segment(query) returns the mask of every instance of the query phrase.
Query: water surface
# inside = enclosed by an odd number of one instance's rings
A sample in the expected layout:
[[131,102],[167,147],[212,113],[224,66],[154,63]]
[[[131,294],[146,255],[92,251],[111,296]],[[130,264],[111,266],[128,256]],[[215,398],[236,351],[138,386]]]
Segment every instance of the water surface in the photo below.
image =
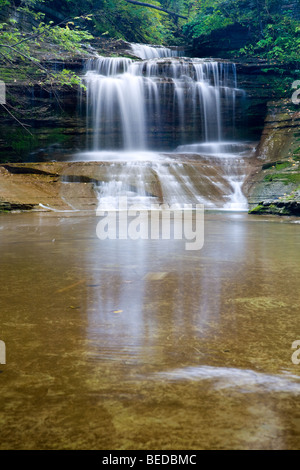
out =
[[0,366],[0,449],[174,449],[298,449],[300,442],[300,366],[291,362],[293,340],[300,339],[299,324],[300,299],[299,290],[300,258],[299,223],[277,218],[261,218],[240,213],[205,213],[205,245],[201,251],[185,251],[185,241],[145,240],[98,240],[96,234],[97,216],[33,213],[0,215],[1,307],[0,339],[6,342],[7,364]]

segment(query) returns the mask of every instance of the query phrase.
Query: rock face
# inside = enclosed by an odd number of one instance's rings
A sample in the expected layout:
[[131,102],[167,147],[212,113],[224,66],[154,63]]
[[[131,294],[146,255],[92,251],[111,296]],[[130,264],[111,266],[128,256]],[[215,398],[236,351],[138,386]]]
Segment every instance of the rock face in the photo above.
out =
[[228,26],[226,29],[215,30],[209,35],[204,35],[196,39],[194,39],[191,53],[195,56],[202,57],[231,57],[231,51],[238,50],[246,45],[251,37],[249,29],[238,24]]
[[300,215],[300,110],[295,110],[296,107],[286,100],[282,100],[278,102],[269,102],[268,111],[261,139],[256,152],[257,164],[258,166],[255,171],[249,178],[245,186],[248,193],[248,197],[251,213],[270,213],[284,215]]
[[[9,162],[43,161],[63,158],[77,150],[83,150],[85,144],[86,122],[83,110],[85,106],[84,100],[85,96],[84,90],[80,90],[78,86],[63,86],[59,84],[52,84],[42,83],[43,75],[36,70],[20,61],[8,66],[2,63],[0,58],[0,80],[6,83],[6,99],[7,107],[11,114],[6,111],[0,106],[0,162]],[[39,60],[41,65],[54,74],[65,69],[83,77],[87,61],[99,54],[104,54],[108,56],[130,56],[134,59],[129,43],[121,40],[95,38],[89,46],[85,46],[81,52],[58,51],[55,45],[47,44],[43,47],[37,47],[34,53]],[[18,121],[11,116],[17,117]],[[20,121],[24,126],[20,126]]]
[[38,210],[58,211],[79,210],[96,210],[97,206],[97,195],[95,191],[95,185],[98,180],[103,180],[103,165],[96,163],[79,163],[67,162],[63,163],[53,162],[46,163],[18,164],[8,164],[0,165],[0,211],[23,210],[33,209]]
[[[65,87],[46,88],[37,82],[33,83],[16,75],[17,80],[7,75],[5,79],[7,86],[7,103],[19,119],[27,126],[32,135],[28,133],[8,114],[0,108],[1,123],[0,136],[0,162],[11,161],[38,161],[61,160],[77,151],[85,149],[91,136],[92,130],[86,128],[85,109],[86,93],[75,88]],[[273,67],[272,74],[266,72],[266,62],[240,62],[236,64],[238,88],[246,91],[244,95],[237,91],[236,101],[235,132],[234,140],[250,140],[259,141],[264,124],[264,119],[267,112],[267,102],[272,99],[274,92],[270,79],[273,75],[278,78],[276,68]],[[178,129],[182,125],[181,121],[175,124],[171,110],[171,106],[167,106],[162,117],[163,126],[155,126],[155,123],[147,123],[153,135],[152,143],[155,147],[155,142],[159,140],[165,149],[170,149],[170,142],[175,147],[180,143],[175,140],[182,130]],[[50,52],[43,59],[42,63],[51,69],[58,71],[64,68],[71,70],[82,76],[85,70],[85,64],[90,56],[82,57],[66,57],[59,60],[53,57]],[[95,45],[100,54],[108,49],[107,54],[117,54],[124,55],[130,45],[123,41],[99,40]],[[231,116],[222,115],[224,138],[233,140]],[[167,76],[161,84],[165,91],[165,102],[172,104],[174,97],[174,90],[168,84]],[[184,129],[186,133],[191,133],[191,127],[190,117],[194,114],[187,109],[185,115]],[[162,59],[158,67],[164,68],[164,63]],[[18,114],[19,107],[23,112]]]
[[[2,109],[0,109],[1,124],[0,135],[0,161],[39,161],[60,160],[77,151],[85,149],[91,134],[91,129],[86,129],[85,110],[86,93],[75,88],[55,86],[49,87],[41,86],[38,79],[32,81],[20,63],[19,69],[12,72],[7,68],[0,71],[0,79],[5,81],[7,86],[7,101],[9,108],[28,129],[32,135],[28,133]],[[235,120],[235,135],[231,136],[231,128],[230,116],[222,116],[225,139],[259,141],[267,111],[267,102],[274,97],[274,88],[272,84],[272,77],[279,81],[283,66],[269,66],[264,60],[246,61],[236,63],[237,85],[240,90],[245,90],[246,94],[242,95],[237,91],[237,105]],[[86,53],[76,56],[66,53],[58,57],[56,50],[39,51],[41,64],[55,72],[68,69],[80,76],[84,75],[87,61],[97,53],[109,57],[123,56],[134,58],[128,42],[102,38],[95,38]],[[159,140],[167,151],[170,142],[176,146],[176,139],[180,132],[181,122],[175,123],[171,112],[167,107],[162,119],[163,125],[155,126],[155,123],[149,123],[148,127],[152,129],[152,144]],[[174,91],[168,84],[168,75],[160,85],[166,90],[166,103],[172,103],[174,99]],[[184,129],[189,133],[191,111],[187,109],[185,114]],[[165,72],[166,65],[162,59],[157,67]]]

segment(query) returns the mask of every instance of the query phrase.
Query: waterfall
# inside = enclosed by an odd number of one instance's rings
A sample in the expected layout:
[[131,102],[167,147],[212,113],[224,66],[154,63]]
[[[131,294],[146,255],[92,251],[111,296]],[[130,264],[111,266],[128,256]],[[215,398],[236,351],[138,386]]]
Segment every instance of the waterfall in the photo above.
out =
[[247,160],[253,149],[251,145],[234,141],[237,103],[244,97],[243,91],[238,88],[235,64],[223,61],[177,57],[178,51],[156,46],[132,44],[132,49],[135,55],[143,59],[97,57],[88,61],[84,81],[86,86],[87,144],[88,151],[77,156],[77,158],[110,162],[110,174],[97,188],[100,201],[111,200],[121,195],[149,202],[156,201],[170,203],[200,202],[207,207],[234,210],[246,210],[247,202],[242,192],[242,185],[246,174]]
[[180,54],[177,49],[172,49],[160,46],[147,45],[141,44],[132,44],[131,46],[133,54],[141,59],[165,58],[168,57],[178,57]]
[[[195,138],[207,141],[214,139],[221,140],[223,136],[222,127],[222,116],[230,116],[232,128],[234,128],[234,115],[236,96],[239,92],[236,83],[235,64],[184,58],[153,59],[137,62],[128,58],[99,58],[88,62],[88,69],[84,79],[87,86],[87,104],[88,126],[93,134],[93,149],[154,149],[161,150],[160,145],[170,150],[170,143],[184,141],[188,141]],[[174,136],[177,132],[179,126],[180,135]],[[167,143],[165,135],[169,136]]]

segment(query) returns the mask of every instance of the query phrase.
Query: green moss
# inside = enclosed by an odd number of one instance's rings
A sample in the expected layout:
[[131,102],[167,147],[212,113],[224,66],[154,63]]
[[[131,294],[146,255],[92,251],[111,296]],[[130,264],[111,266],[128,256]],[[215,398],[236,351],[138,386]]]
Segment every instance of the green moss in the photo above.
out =
[[280,207],[275,204],[264,205],[260,204],[248,212],[250,214],[264,214],[283,215],[291,215],[289,210],[284,206],[280,206]]
[[251,214],[261,214],[266,212],[266,207],[260,204],[258,205],[254,208],[249,210],[248,213]]
[[299,212],[296,206],[296,210],[295,207],[290,205],[289,202],[292,198],[293,197],[288,197],[283,201],[274,201],[274,203],[266,204],[260,204],[248,212],[250,214],[255,214],[259,215],[264,214],[277,215],[282,216],[299,215]]
[[[294,161],[300,161],[300,147],[296,148],[293,152],[293,157]],[[299,140],[298,138],[297,140]]]
[[262,164],[262,169],[265,170],[270,169],[275,167],[277,171],[278,170],[283,170],[286,168],[290,167],[292,164],[291,162],[287,161],[276,161],[278,162],[273,162],[267,163],[263,165]]
[[269,182],[273,181],[273,179],[274,175],[270,174],[266,175],[265,174],[264,180],[265,182]]
[[268,212],[273,214],[284,215],[290,215],[290,212],[284,207],[279,207],[273,204],[271,204],[268,208]]
[[292,165],[290,162],[280,162],[276,163],[276,170],[280,170],[279,171],[289,167]]
[[277,181],[282,181],[283,185],[294,184],[299,184],[300,182],[300,173],[277,173],[273,174],[269,174],[264,177],[264,181],[266,182]]
[[10,67],[6,67],[0,66],[0,80],[1,80],[8,84],[15,81],[25,81],[36,80],[42,77],[43,75],[40,70],[30,66],[26,66],[18,64],[19,65],[14,65]]
[[15,162],[22,161],[28,154],[36,149],[48,146],[54,144],[60,144],[62,145],[70,139],[70,136],[65,134],[65,129],[60,127],[56,128],[43,128],[37,129],[29,128],[33,135],[31,135],[21,128],[9,128],[6,125],[2,130],[1,137],[7,146],[7,149],[0,149],[0,163]]
[[8,142],[12,149],[18,153],[22,153],[22,152],[31,150],[36,145],[37,145],[38,140],[36,136],[28,134],[22,129],[17,129],[17,128],[13,130],[6,130],[5,138],[6,142]]

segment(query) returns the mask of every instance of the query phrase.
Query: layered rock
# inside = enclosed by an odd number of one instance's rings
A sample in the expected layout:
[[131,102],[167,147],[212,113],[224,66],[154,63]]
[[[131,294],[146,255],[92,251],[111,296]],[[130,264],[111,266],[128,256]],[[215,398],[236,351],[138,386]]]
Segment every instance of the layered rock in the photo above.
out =
[[300,215],[300,112],[287,99],[275,102],[270,102],[261,139],[256,151],[257,165],[255,172],[251,174],[245,186],[248,192],[248,197],[251,213],[269,213],[285,215]]

